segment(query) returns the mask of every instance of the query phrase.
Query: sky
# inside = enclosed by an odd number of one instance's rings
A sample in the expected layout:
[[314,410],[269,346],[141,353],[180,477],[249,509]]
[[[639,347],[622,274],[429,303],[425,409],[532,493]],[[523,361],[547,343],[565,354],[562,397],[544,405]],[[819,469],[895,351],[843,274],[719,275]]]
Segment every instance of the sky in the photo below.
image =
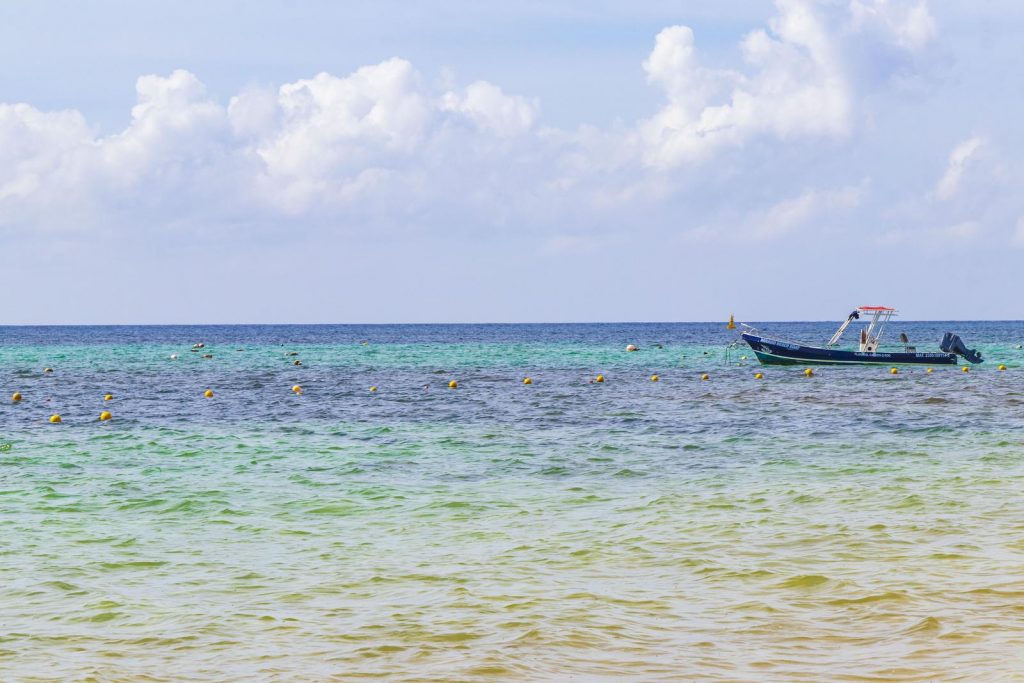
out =
[[1024,267],[1024,75],[1024,5],[1014,2],[939,3],[920,0],[632,1],[482,3],[303,0],[147,3],[10,1],[0,8],[0,324],[316,323],[661,321],[841,319],[855,305],[895,305],[906,319],[1024,319],[1020,275]]

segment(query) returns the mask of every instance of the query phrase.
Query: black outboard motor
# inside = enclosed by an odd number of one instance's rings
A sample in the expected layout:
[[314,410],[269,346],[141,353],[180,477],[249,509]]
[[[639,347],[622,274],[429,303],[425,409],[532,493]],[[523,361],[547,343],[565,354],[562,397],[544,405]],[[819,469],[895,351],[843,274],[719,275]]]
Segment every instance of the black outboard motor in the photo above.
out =
[[940,344],[940,349],[944,352],[957,354],[963,357],[972,364],[984,362],[980,352],[967,348],[959,336],[947,331],[944,335]]

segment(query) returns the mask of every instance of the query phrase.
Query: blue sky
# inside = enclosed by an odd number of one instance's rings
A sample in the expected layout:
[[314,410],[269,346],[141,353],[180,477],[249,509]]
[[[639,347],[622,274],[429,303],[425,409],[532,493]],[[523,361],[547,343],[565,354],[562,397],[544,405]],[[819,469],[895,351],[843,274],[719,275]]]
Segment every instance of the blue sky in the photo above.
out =
[[782,0],[774,2],[415,3],[245,2],[151,4],[15,2],[0,5],[0,255],[6,286],[0,289],[0,323],[370,322],[703,320],[833,319],[859,304],[895,305],[910,319],[1024,318],[1017,279],[1024,261],[1024,133],[1019,125],[1024,97],[1023,8],[1007,1],[966,4],[887,0]]

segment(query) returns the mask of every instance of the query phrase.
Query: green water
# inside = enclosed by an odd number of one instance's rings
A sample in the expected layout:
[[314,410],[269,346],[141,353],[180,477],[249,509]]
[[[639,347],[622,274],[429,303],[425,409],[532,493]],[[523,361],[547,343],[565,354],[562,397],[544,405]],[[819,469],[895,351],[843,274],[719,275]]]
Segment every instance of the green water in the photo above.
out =
[[[935,370],[825,369],[809,380],[798,370],[766,369],[760,382],[750,361],[725,360],[710,332],[625,353],[613,338],[549,342],[486,339],[458,346],[406,341],[359,343],[366,333],[336,343],[256,342],[239,336],[209,343],[213,360],[163,339],[139,342],[0,346],[5,395],[21,390],[25,400],[0,406],[0,508],[4,532],[0,555],[0,679],[22,681],[599,680],[846,681],[1019,680],[1024,672],[1024,398],[1014,340],[990,333],[986,366]],[[102,408],[115,413],[109,424],[95,420]],[[61,426],[45,421],[54,410],[65,416]],[[293,346],[301,351],[302,368],[291,365]]]

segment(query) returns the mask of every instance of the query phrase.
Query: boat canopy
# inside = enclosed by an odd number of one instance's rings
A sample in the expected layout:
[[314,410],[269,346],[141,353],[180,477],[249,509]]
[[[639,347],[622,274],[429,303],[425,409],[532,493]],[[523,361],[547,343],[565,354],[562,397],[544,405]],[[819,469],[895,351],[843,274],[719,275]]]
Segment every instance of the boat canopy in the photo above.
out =
[[870,315],[870,322],[867,328],[861,330],[859,342],[859,351],[864,352],[875,352],[877,348],[885,327],[892,316],[896,314],[896,309],[883,306],[860,306],[851,313],[828,342],[827,346],[831,347],[838,343],[848,326],[855,320],[860,318],[861,314]]

